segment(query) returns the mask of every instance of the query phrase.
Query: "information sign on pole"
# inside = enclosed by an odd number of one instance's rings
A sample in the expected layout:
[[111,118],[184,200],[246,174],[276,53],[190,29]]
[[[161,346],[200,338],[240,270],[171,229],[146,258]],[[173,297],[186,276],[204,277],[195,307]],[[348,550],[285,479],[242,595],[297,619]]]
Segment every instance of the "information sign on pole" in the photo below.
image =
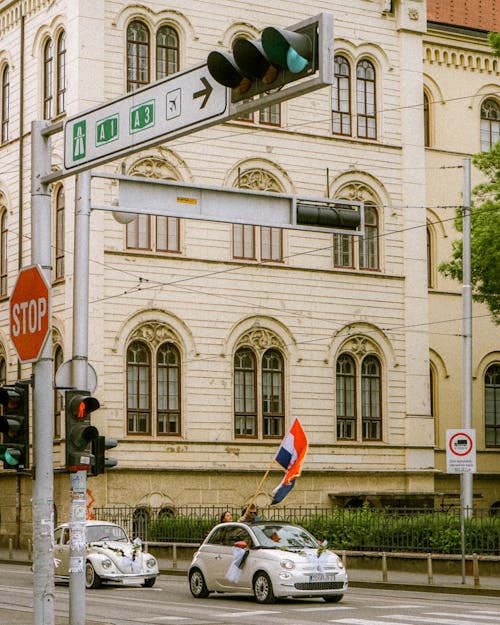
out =
[[446,450],[447,472],[453,474],[476,473],[476,452],[475,429],[463,429],[451,429],[447,430],[446,439]]

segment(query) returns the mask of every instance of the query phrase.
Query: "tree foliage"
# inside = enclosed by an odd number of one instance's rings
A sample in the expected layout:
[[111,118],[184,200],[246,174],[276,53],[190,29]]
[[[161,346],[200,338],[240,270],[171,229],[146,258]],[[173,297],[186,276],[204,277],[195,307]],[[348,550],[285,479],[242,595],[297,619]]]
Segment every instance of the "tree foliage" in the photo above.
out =
[[[500,141],[488,152],[476,154],[473,158],[473,164],[484,174],[486,181],[475,187],[473,191],[473,200],[471,210],[471,283],[473,290],[473,297],[475,301],[484,303],[488,308],[495,323],[500,324]],[[458,281],[462,281],[462,239],[453,242],[452,259],[439,265],[439,272]],[[458,209],[454,227],[462,233],[462,217],[463,209]]]

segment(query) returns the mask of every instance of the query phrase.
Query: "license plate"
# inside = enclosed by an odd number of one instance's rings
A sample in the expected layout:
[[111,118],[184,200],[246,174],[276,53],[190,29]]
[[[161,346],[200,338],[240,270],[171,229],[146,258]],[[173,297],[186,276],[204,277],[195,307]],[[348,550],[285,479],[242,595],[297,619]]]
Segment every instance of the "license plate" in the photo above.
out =
[[309,576],[309,581],[312,582],[320,582],[333,581],[335,580],[335,576],[330,574],[315,574]]

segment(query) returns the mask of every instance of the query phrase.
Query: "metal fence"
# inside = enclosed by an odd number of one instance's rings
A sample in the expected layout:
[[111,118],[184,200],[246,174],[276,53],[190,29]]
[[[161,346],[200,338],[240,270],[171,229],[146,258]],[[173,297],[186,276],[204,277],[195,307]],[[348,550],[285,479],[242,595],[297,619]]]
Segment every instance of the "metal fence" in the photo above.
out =
[[[365,551],[443,553],[448,554],[461,553],[461,534],[460,509],[445,512],[426,509],[375,509],[369,508],[332,510],[324,507],[296,507],[292,508],[267,508],[259,510],[261,517],[268,520],[293,522],[304,526],[319,539],[326,539],[332,548]],[[236,520],[242,514],[240,509],[223,506],[197,506],[152,508],[140,507],[134,508],[118,506],[94,509],[96,519],[111,521],[124,526],[130,535],[140,537],[143,541],[199,543],[225,510],[230,510]],[[500,555],[500,518],[485,510],[475,510],[473,517],[464,520],[466,553]]]

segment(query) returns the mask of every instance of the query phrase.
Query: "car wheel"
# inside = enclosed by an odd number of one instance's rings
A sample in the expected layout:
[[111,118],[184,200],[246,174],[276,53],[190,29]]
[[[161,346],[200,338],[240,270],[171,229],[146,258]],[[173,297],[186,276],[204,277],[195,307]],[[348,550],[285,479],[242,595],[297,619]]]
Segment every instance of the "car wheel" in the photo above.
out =
[[156,577],[151,578],[145,579],[142,585],[144,587],[150,588],[153,587],[156,581]]
[[268,575],[264,572],[258,572],[254,578],[253,585],[254,594],[257,601],[259,603],[267,604],[275,602],[275,597],[274,595],[271,581]]
[[206,584],[204,577],[202,573],[199,569],[193,569],[189,575],[189,583],[191,594],[196,598],[204,598],[209,595],[209,591]]
[[336,603],[341,601],[343,597],[343,595],[329,595],[323,597],[324,601],[328,603]]
[[87,589],[92,589],[101,588],[102,583],[101,577],[96,573],[92,564],[88,560],[86,564],[85,577],[85,584]]

